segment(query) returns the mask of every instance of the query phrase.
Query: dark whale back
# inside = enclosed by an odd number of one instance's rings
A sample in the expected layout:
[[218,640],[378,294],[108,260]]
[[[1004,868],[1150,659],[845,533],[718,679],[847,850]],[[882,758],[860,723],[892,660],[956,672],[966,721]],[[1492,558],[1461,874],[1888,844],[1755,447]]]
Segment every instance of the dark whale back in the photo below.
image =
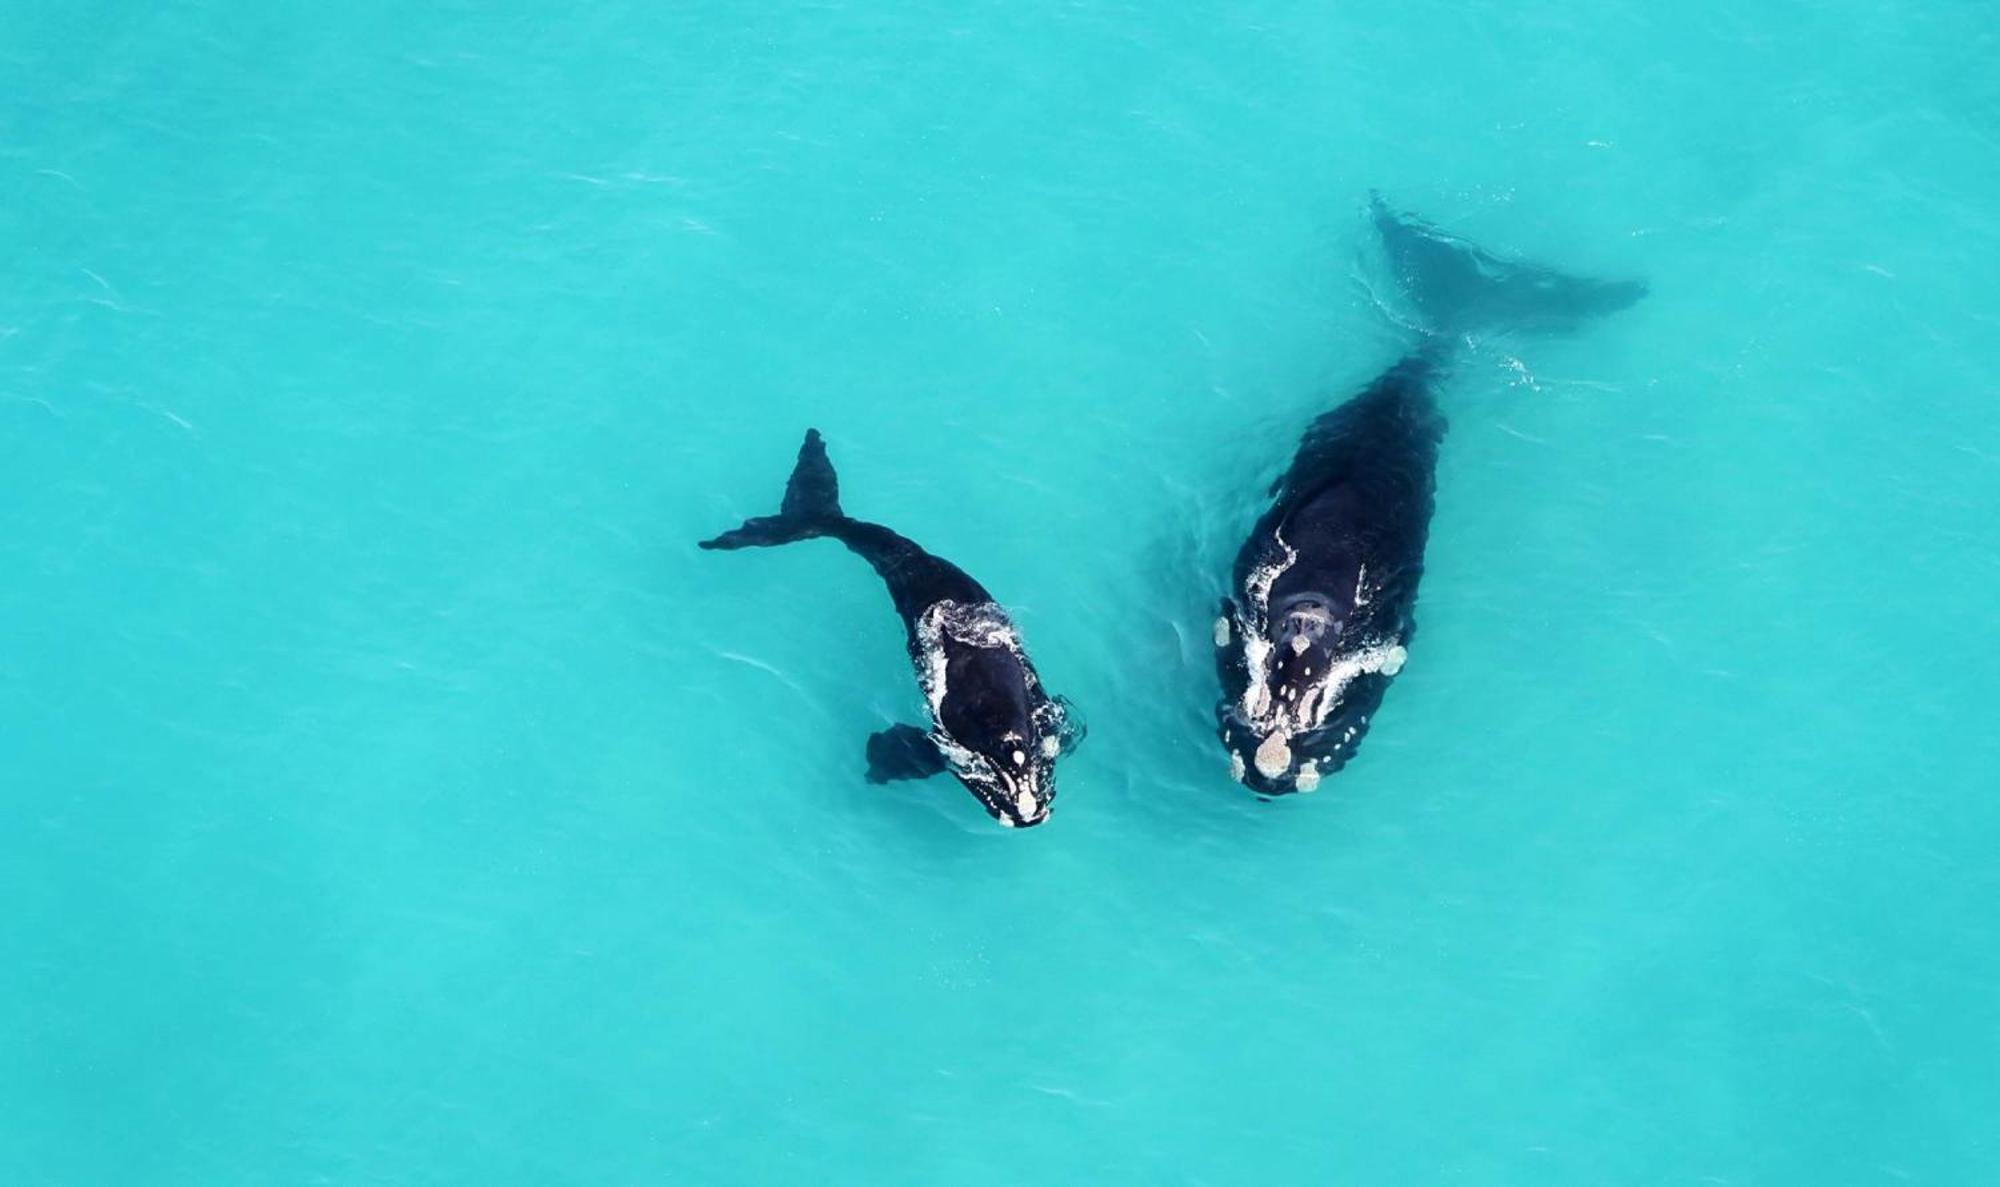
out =
[[[1360,611],[1354,626],[1371,626],[1386,614],[1404,624],[1419,576],[1434,504],[1434,479],[1438,450],[1447,425],[1433,398],[1441,366],[1436,351],[1421,350],[1400,360],[1354,397],[1316,418],[1305,432],[1290,467],[1276,484],[1274,501],[1239,554],[1235,574],[1238,588],[1243,588],[1267,540],[1280,536],[1300,556],[1272,585],[1269,599],[1274,606],[1306,592],[1321,592],[1350,614]],[[1374,594],[1365,606],[1353,606],[1364,564]]]
[[968,604],[994,601],[984,587],[953,563],[930,553],[911,540],[879,524],[844,517],[828,526],[822,534],[835,538],[869,562],[888,587],[897,612],[914,638],[915,625],[928,607],[947,601]]

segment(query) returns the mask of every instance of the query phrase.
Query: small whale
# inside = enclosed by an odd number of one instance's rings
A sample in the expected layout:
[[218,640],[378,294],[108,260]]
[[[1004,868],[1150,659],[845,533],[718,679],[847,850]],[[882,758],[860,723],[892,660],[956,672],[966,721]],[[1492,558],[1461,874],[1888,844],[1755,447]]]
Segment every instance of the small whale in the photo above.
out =
[[1220,734],[1234,778],[1265,797],[1313,790],[1353,757],[1390,685],[1407,661],[1434,497],[1438,450],[1447,426],[1434,398],[1460,345],[1471,335],[1516,330],[1558,333],[1631,305],[1646,294],[1644,283],[1573,277],[1539,265],[1500,257],[1390,208],[1375,194],[1370,211],[1388,263],[1423,323],[1418,344],[1357,394],[1313,421],[1234,564],[1232,591],[1213,627],[1223,696],[1216,707]]
[[1066,700],[1046,694],[1012,621],[985,588],[956,566],[884,526],[847,517],[840,506],[837,477],[818,431],[808,429],[778,515],[750,519],[737,528],[699,544],[703,549],[722,550],[775,546],[820,537],[835,538],[869,562],[885,582],[906,630],[908,651],[931,718],[927,729],[900,723],[869,736],[866,748],[869,782],[926,778],[949,770],[996,821],[1007,827],[1029,827],[1047,820],[1055,793],[1054,766],[1083,737],[1083,723]]

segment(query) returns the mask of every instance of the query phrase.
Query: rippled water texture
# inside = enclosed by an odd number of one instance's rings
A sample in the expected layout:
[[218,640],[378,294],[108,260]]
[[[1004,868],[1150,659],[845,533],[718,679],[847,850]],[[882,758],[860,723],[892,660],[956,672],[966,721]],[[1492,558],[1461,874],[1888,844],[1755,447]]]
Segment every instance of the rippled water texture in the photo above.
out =
[[[0,902],[0,1181],[32,1187],[253,1184],[1712,1184],[1987,1183],[2000,1173],[1994,653],[2000,493],[2000,26],[1986,3],[1516,3],[275,5],[0,4]],[[1652,286],[1646,301],[1573,337],[1487,341],[1454,374],[1419,636],[1359,758],[1313,796],[1264,805],[1231,784],[1213,730],[1210,622],[1231,558],[1303,425],[1404,348],[1363,254],[1369,189],[1495,249]],[[1012,607],[1044,674],[1091,722],[1046,827],[1003,832],[956,786],[865,784],[864,737],[920,708],[881,584],[832,542],[717,556],[693,543],[774,506],[806,426],[826,433],[849,506],[960,562]]]

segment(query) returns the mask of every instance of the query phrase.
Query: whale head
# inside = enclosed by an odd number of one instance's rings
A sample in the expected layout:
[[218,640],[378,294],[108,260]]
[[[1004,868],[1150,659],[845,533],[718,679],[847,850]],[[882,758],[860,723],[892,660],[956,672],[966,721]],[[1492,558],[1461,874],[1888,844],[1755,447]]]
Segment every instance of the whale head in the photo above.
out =
[[1228,752],[1232,777],[1263,796],[1315,791],[1322,779],[1343,767],[1357,747],[1388,684],[1406,660],[1405,649],[1393,639],[1372,638],[1332,599],[1309,594],[1291,598],[1258,621],[1227,606],[1215,627],[1226,694],[1217,707],[1218,734]]
[[965,786],[995,820],[1006,827],[1031,827],[1047,820],[1056,792],[1055,765],[1082,738],[1083,723],[1066,700],[1045,693],[1010,621],[991,603],[973,606],[945,602],[931,608],[918,623],[919,675],[935,721],[931,737],[951,774]]
[[1046,821],[1056,792],[1055,769],[1058,758],[1074,745],[1082,733],[1082,723],[1064,699],[1033,696],[1023,706],[1007,696],[983,703],[946,700],[950,722],[934,735],[950,772],[967,788],[993,818],[1005,827],[1026,828]]

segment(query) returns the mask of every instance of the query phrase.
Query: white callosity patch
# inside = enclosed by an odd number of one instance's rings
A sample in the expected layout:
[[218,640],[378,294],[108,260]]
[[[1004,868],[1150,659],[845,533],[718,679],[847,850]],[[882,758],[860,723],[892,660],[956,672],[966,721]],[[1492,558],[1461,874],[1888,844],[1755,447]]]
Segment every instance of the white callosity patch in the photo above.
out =
[[1253,680],[1246,689],[1242,703],[1245,720],[1253,725],[1267,714],[1270,704],[1269,690],[1263,682]]
[[1228,646],[1231,638],[1230,622],[1228,616],[1219,616],[1213,624],[1213,637],[1214,645],[1219,648]]
[[[1242,641],[1247,679],[1240,705],[1241,721],[1262,740],[1254,756],[1254,765],[1267,779],[1277,779],[1289,772],[1292,755],[1289,743],[1293,736],[1320,728],[1339,705],[1347,686],[1364,674],[1396,675],[1407,661],[1407,650],[1394,638],[1365,641],[1354,650],[1334,657],[1332,664],[1303,690],[1289,686],[1272,692],[1274,647],[1269,631],[1270,593],[1276,581],[1297,562],[1297,551],[1274,532],[1274,549],[1248,574],[1233,628]],[[1356,608],[1367,606],[1378,589],[1368,584],[1366,566],[1361,567],[1353,600]],[[1303,763],[1296,779],[1300,791],[1310,790],[1320,779],[1316,763]],[[1302,654],[1311,646],[1304,636],[1293,637],[1294,654]],[[1224,625],[1217,625],[1218,640],[1225,634]]]
[[1313,682],[1297,709],[1297,716],[1302,720],[1320,720],[1319,707],[1328,690],[1322,683]]
[[1244,600],[1238,611],[1237,633],[1242,638],[1246,667],[1250,676],[1241,705],[1244,720],[1253,725],[1266,716],[1270,708],[1268,681],[1271,647],[1266,631],[1270,590],[1277,579],[1297,561],[1297,552],[1283,541],[1281,534],[1273,533],[1278,556],[1266,555],[1248,576],[1244,584]]
[[1243,781],[1247,769],[1240,753],[1233,750],[1230,753],[1230,775],[1232,780],[1239,783]]
[[1259,746],[1254,755],[1256,769],[1267,779],[1277,779],[1286,774],[1290,767],[1292,755],[1288,742],[1290,732],[1277,730],[1270,733]]

